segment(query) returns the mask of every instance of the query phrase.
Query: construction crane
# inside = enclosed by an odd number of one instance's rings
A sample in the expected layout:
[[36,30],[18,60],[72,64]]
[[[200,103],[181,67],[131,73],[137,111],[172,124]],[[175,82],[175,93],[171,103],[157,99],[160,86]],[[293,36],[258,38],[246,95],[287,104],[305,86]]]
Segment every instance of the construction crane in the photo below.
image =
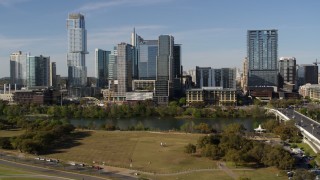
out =
[[320,62],[317,61],[317,58],[315,62],[312,63],[315,65],[320,64]]

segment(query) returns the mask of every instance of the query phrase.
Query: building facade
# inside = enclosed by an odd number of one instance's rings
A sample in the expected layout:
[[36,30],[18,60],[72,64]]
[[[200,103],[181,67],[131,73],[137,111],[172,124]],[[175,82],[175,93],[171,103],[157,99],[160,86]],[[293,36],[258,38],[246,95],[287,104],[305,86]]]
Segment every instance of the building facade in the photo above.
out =
[[236,68],[229,68],[213,69],[210,67],[198,67],[197,65],[196,70],[197,88],[208,87],[214,87],[231,88],[236,89]]
[[109,56],[108,71],[108,77],[109,81],[112,81],[117,79],[117,46],[115,46],[113,50]]
[[191,105],[193,103],[198,103],[200,102],[206,104],[222,106],[235,106],[237,101],[236,96],[236,89],[230,89],[218,87],[202,87],[204,88],[191,89],[187,90],[186,93],[186,101],[187,105]]
[[77,13],[73,14],[69,14],[67,21],[68,39],[68,49],[67,58],[68,74],[68,78],[69,86],[72,87],[81,87],[86,86],[87,82],[87,75],[86,58],[86,54],[88,54],[87,49],[87,33],[85,27],[85,20],[84,15]]
[[167,35],[160,35],[159,38],[158,45],[157,66],[157,73],[155,93],[155,98],[159,105],[160,104],[168,104],[170,96],[172,96],[173,92],[173,68],[174,65],[173,60],[173,52],[174,40],[173,36]]
[[95,49],[95,69],[96,83],[96,87],[104,88],[105,87],[108,85],[108,79],[109,71],[108,73],[109,67],[109,58],[111,53],[112,52],[99,49]]
[[295,85],[297,80],[296,77],[296,58],[294,57],[280,57],[279,62],[279,87],[286,91],[293,92],[291,91],[295,90]]
[[117,94],[120,101],[125,100],[126,94],[126,92],[128,92],[132,91],[132,80],[133,72],[132,74],[133,68],[132,69],[133,52],[133,48],[130,44],[124,43],[120,43],[122,44],[118,44],[117,53],[118,51],[117,60],[117,79],[118,83],[117,88]]
[[25,85],[26,85],[26,66],[27,54],[24,54],[20,51],[13,53],[10,56],[10,83],[12,84],[16,84],[16,85],[21,87]]
[[45,57],[41,55],[39,56],[29,56],[27,57],[26,68],[26,81],[27,87],[43,86],[46,87],[50,86],[50,57]]
[[261,86],[278,86],[278,61],[277,63],[278,55],[278,30],[248,30],[247,35],[247,46],[248,68],[248,87]]
[[156,66],[157,68],[156,62],[158,51],[158,40],[142,40],[144,41],[140,41],[138,53],[138,69],[139,79],[144,80],[156,80],[156,73],[157,71]]
[[57,88],[58,85],[57,82],[56,66],[56,62],[51,62],[50,65],[50,81],[49,86],[54,87],[52,88]]
[[313,84],[318,84],[318,66],[313,64],[301,64],[303,65],[298,65],[297,74],[298,82],[297,82],[299,87],[300,86],[304,85],[308,83]]

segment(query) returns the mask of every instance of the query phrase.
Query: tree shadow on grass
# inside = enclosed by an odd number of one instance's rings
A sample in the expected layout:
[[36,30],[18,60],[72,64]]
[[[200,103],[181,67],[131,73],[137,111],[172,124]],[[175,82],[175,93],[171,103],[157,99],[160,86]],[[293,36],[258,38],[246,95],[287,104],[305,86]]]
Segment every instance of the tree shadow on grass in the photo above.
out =
[[52,149],[44,154],[48,154],[61,153],[66,151],[66,149],[69,149],[73,147],[81,145],[82,143],[78,142],[81,140],[87,137],[91,136],[92,132],[86,131],[74,131],[69,137],[65,139],[61,142],[57,143],[54,149]]

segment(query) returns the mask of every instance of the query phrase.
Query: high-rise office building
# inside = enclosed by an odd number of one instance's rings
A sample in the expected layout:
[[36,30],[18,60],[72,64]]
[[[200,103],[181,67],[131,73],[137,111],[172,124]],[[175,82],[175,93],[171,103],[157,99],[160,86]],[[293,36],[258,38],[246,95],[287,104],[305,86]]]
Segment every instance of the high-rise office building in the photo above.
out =
[[125,100],[126,94],[126,92],[130,92],[132,89],[132,73],[133,69],[132,68],[133,52],[133,48],[130,44],[123,43],[119,44],[118,43],[117,51],[118,55],[117,56],[117,75],[118,85],[117,92],[119,101],[120,100]]
[[86,54],[88,54],[87,49],[87,33],[85,27],[85,20],[84,15],[77,13],[73,13],[75,14],[69,14],[69,16],[67,20],[68,40],[67,67],[68,65],[68,76],[69,86],[72,87],[79,87],[86,86],[87,79]]
[[248,87],[261,86],[278,86],[278,71],[277,60],[278,54],[277,56],[278,46],[278,30],[248,30],[247,35],[247,55],[249,63],[248,76]]
[[210,67],[200,67],[196,66],[197,80],[197,88],[210,87],[218,87],[225,88],[236,89],[236,68],[229,68],[213,69]]
[[116,80],[117,78],[117,46],[115,46],[113,50],[109,56],[108,72],[108,79],[111,80]]
[[13,53],[10,56],[10,83],[12,84],[16,84],[16,85],[21,87],[25,85],[26,85],[26,66],[27,54],[24,54],[20,51]]
[[[280,57],[279,62],[279,72],[280,76],[279,77],[279,87],[284,89],[285,90],[293,91],[295,89],[296,79],[296,58],[294,57]],[[290,88],[288,90],[288,87],[292,87]]]
[[161,35],[159,36],[158,45],[157,66],[157,77],[155,85],[156,86],[155,91],[155,98],[159,104],[167,104],[169,101],[169,97],[171,97],[173,92],[173,85],[172,87],[173,79],[174,65],[173,52],[174,40],[173,36],[165,35]]
[[57,86],[57,81],[56,66],[56,62],[51,62],[50,65],[50,81],[49,86],[54,87],[56,88]]
[[41,55],[39,56],[27,56],[26,69],[26,79],[27,87],[42,86],[50,86],[50,57],[45,57]]
[[139,59],[140,53],[139,55],[140,48],[140,44],[143,44],[143,38],[136,34],[135,29],[134,27],[132,34],[131,35],[131,44],[133,48],[133,50],[132,57],[133,55],[132,62],[132,69],[133,77],[134,79],[138,79],[139,73]]
[[318,66],[315,64],[301,64],[303,65],[298,65],[297,73],[298,79],[298,86],[301,86],[308,83],[313,84],[318,84]]
[[248,59],[246,56],[243,62],[243,70],[241,78],[241,87],[245,94],[247,92],[248,88],[247,89],[248,83]]
[[222,82],[221,86],[224,88],[236,89],[236,75],[237,71],[236,68],[221,68],[221,82]]
[[181,63],[181,45],[179,44],[174,44],[173,51],[173,97],[176,98],[180,98],[182,94],[182,71],[183,71]]
[[156,80],[156,60],[158,52],[158,40],[142,40],[144,41],[140,41],[138,53],[139,54],[138,59],[138,65],[139,71],[138,69],[139,75],[139,79],[144,80]]
[[97,80],[96,85],[98,87],[102,88],[107,86],[108,82],[108,76],[109,56],[112,53],[109,51],[107,51],[99,49],[95,49],[95,63],[96,75],[95,75]]
[[209,87],[209,76],[211,68],[212,67],[202,67],[196,66],[196,87],[199,88],[205,87]]

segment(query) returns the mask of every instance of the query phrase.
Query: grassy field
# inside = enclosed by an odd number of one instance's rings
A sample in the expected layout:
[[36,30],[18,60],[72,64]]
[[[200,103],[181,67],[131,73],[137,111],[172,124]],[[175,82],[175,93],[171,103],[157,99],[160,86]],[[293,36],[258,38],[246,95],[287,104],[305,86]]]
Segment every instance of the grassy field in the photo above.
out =
[[[95,163],[102,164],[104,161],[106,166],[107,165],[129,168],[131,163],[133,169],[150,172],[163,173],[169,173],[183,171],[190,169],[215,168],[216,162],[206,158],[195,157],[184,153],[184,146],[189,143],[193,143],[195,144],[200,135],[196,134],[183,134],[163,133],[141,132],[122,132],[116,131],[112,132],[104,131],[92,131],[90,136],[79,140],[80,145],[67,149],[61,149],[59,152],[48,155],[50,157],[70,161],[81,162],[89,164]],[[160,146],[161,142],[166,144],[164,147]]]
[[0,137],[11,137],[20,135],[25,131],[18,129],[14,130],[0,130]]
[[234,170],[234,173],[241,177],[245,177],[249,178],[253,180],[271,180],[269,179],[276,180],[281,180],[288,179],[288,178],[285,173],[284,175],[283,173],[281,174],[279,170],[271,167],[272,168],[264,168],[252,170]]
[[214,171],[210,172],[196,172],[188,174],[179,175],[169,176],[153,176],[143,175],[140,177],[149,178],[153,180],[166,180],[170,179],[179,180],[193,180],[197,179],[206,180],[232,180],[232,178],[228,176],[225,172],[221,171]]
[[9,167],[1,165],[0,166],[0,180],[41,180],[45,178],[41,178],[33,177],[31,176],[35,175],[35,174],[28,172],[23,171],[15,169],[11,168],[13,167]]

